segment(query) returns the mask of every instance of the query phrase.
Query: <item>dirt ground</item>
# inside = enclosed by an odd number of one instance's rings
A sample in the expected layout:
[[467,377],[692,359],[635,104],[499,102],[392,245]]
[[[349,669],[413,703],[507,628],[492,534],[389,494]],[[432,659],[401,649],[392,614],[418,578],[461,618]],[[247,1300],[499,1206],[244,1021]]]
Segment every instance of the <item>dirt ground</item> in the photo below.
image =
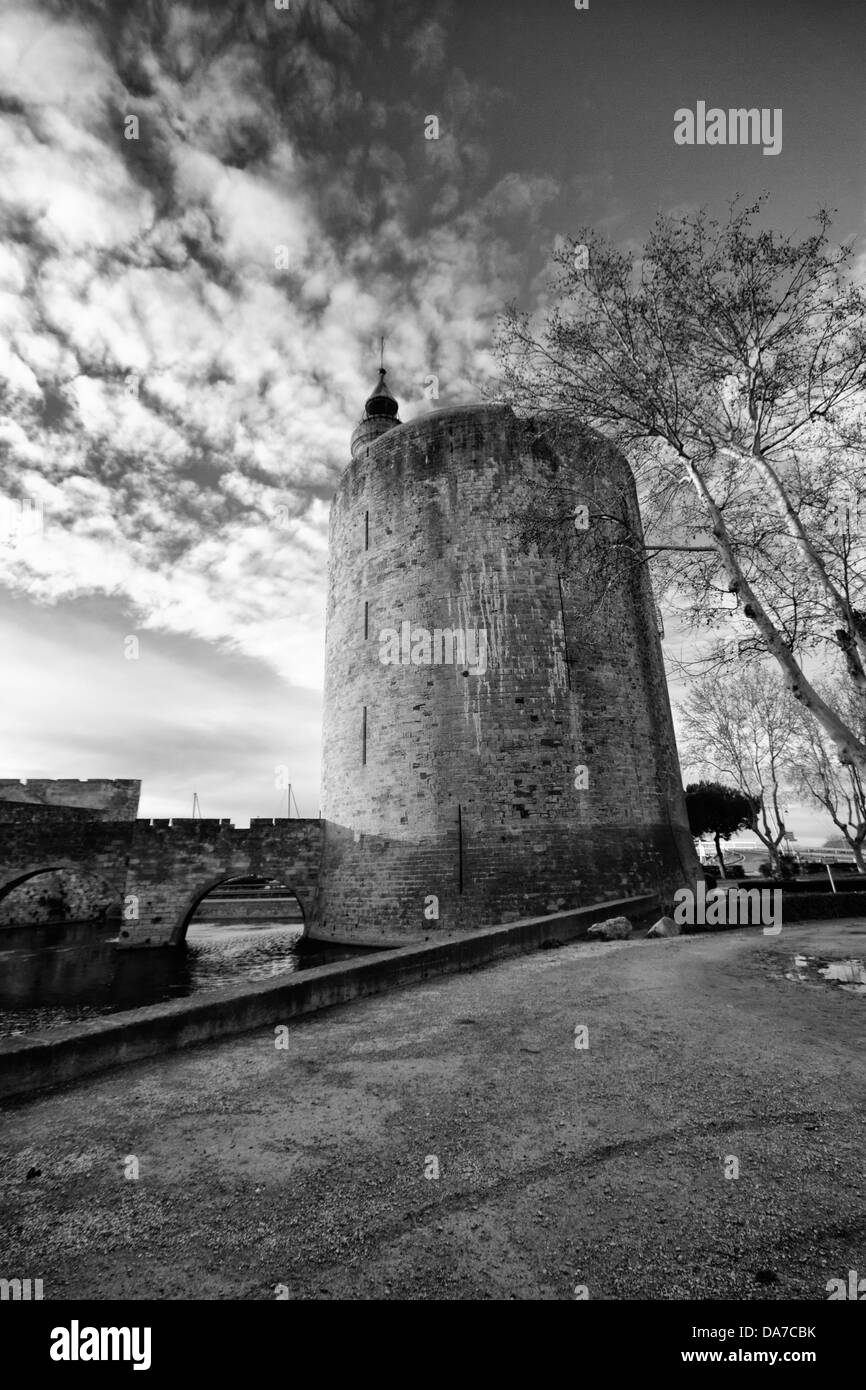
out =
[[795,951],[829,958],[866,957],[866,919],[786,927],[777,938],[752,928],[671,940],[568,945],[334,1009],[288,1025],[288,1048],[277,1048],[273,1029],[131,1066],[4,1110],[0,1116],[0,1237],[5,1277],[43,1278],[45,1297],[265,1299],[282,1287],[292,1299],[560,1299],[585,1285],[590,1299],[781,1298],[825,1300],[827,1280],[866,1270],[866,1067],[863,1062],[866,998],[818,979],[788,980]]

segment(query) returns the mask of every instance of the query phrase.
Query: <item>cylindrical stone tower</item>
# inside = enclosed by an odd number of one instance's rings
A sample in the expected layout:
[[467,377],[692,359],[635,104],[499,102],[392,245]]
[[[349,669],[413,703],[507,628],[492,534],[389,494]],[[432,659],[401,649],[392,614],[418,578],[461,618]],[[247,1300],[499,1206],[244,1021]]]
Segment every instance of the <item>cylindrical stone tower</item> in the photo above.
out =
[[440,410],[403,425],[383,374],[353,437],[352,460],[339,482],[331,513],[324,719],[322,815],[326,823],[322,875],[312,935],[379,944],[423,939],[647,891],[671,892],[695,879],[696,858],[687,820],[652,594],[645,565],[624,560],[605,581],[603,605],[585,603],[590,578],[516,539],[521,518],[545,490],[603,513],[625,497],[631,525],[641,531],[634,485],[626,460],[593,435],[520,418],[503,405]]

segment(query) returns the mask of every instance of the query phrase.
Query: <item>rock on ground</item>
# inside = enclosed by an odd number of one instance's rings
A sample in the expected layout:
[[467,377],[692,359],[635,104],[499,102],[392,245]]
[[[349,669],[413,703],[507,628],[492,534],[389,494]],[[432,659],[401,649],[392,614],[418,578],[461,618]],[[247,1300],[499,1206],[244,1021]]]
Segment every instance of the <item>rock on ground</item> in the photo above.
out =
[[623,916],[619,916],[597,923],[589,928],[587,935],[593,937],[598,937],[604,940],[615,940],[628,938],[632,931],[632,926],[628,919]]
[[670,916],[663,916],[647,931],[647,936],[651,938],[657,938],[672,937],[680,935],[681,931],[681,927]]

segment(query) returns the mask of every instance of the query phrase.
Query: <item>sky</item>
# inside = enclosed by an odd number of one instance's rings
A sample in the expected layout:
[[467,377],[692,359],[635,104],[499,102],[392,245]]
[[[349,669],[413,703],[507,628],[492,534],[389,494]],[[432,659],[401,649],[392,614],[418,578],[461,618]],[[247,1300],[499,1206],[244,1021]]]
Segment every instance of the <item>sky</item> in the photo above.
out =
[[[206,816],[284,815],[288,778],[301,815],[318,815],[328,507],[349,455],[349,437],[377,375],[379,334],[402,418],[477,400],[496,383],[495,320],[511,299],[531,311],[545,301],[550,252],[581,225],[594,225],[625,247],[638,247],[657,215],[703,205],[722,216],[732,195],[768,193],[768,219],[802,235],[820,205],[836,208],[834,236],[851,242],[865,267],[866,14],[860,0],[727,0],[591,0],[586,10],[558,0],[226,0],[218,4],[146,0],[0,0],[0,495],[27,501],[33,532],[0,539],[1,775],[143,778],[142,815],[190,815],[194,791]],[[782,150],[675,144],[674,111],[699,102],[783,110]],[[795,809],[794,831],[826,835],[833,827]],[[688,638],[669,623],[665,640],[673,654]],[[424,394],[431,374],[439,380],[438,400]],[[435,114],[439,139],[424,138]]]

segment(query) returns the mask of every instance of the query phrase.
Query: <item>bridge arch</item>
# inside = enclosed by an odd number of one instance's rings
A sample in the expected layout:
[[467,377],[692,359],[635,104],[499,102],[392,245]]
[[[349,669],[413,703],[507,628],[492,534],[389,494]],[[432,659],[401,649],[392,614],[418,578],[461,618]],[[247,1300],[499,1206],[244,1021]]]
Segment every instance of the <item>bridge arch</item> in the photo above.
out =
[[[250,876],[235,870],[217,875],[193,891],[187,898],[174,923],[168,943],[171,946],[178,946],[185,941],[188,927],[196,909],[213,889],[223,884],[232,882]],[[302,896],[291,883],[286,883],[287,890],[292,893],[299,905],[303,916],[303,924],[302,937],[307,937],[309,925],[309,909]],[[269,876],[274,878],[282,877],[278,870]],[[264,873],[259,873],[262,878],[269,877]]]
[[97,879],[105,885],[122,908],[124,897],[124,885],[113,883],[101,872],[88,864],[59,858],[52,858],[45,862],[17,869],[13,872],[6,871],[6,877],[0,870],[0,903],[14,889],[30,879],[42,874],[63,871],[71,872],[79,876],[91,877]]

